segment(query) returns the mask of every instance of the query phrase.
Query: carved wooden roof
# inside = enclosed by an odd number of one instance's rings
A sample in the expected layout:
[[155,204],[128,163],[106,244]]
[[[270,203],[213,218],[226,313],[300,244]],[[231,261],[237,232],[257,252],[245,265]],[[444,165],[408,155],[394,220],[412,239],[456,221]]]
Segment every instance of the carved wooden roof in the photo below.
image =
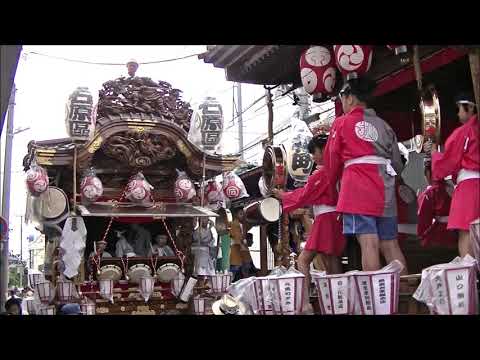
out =
[[[235,156],[208,155],[189,141],[185,129],[173,120],[166,120],[162,117],[156,115],[141,113],[128,113],[130,114],[109,115],[97,119],[95,134],[92,139],[84,143],[77,143],[77,168],[80,172],[90,166],[97,168],[103,168],[114,165],[113,172],[124,171],[132,173],[147,168],[153,168],[157,164],[173,161],[179,169],[183,163],[190,177],[195,180],[201,179],[203,172],[203,161],[205,156],[206,178],[215,177],[225,171],[232,170],[240,164],[241,160]],[[38,164],[47,168],[56,167],[73,167],[75,145],[71,139],[58,139],[37,142],[33,141],[28,144],[28,153],[24,159],[24,167],[28,168],[34,158]],[[107,158],[111,161],[106,165]]]

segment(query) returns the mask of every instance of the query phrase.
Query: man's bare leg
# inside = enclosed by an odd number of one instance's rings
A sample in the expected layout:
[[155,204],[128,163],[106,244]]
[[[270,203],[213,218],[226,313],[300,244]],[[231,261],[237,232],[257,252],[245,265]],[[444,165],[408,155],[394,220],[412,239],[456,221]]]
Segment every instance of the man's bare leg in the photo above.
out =
[[304,249],[301,253],[298,259],[298,267],[299,271],[305,275],[304,292],[305,292],[304,297],[305,301],[304,308],[307,311],[311,311],[313,310],[310,304],[310,286],[311,282],[310,271],[310,265],[316,255],[316,252],[310,251]]
[[397,239],[392,240],[388,240],[380,241],[380,250],[382,254],[385,259],[387,264],[391,263],[393,260],[397,260],[401,262],[404,266],[403,270],[401,271],[400,275],[407,275],[408,273],[407,265],[406,260],[400,247]]
[[472,256],[473,256],[472,245],[470,240],[470,236],[469,231],[461,230],[459,230],[458,250],[460,255],[462,258],[468,254]]
[[362,269],[365,271],[372,271],[379,270],[381,265],[380,266],[379,245],[379,240],[377,234],[358,234],[356,236],[359,242],[361,248],[362,260]]

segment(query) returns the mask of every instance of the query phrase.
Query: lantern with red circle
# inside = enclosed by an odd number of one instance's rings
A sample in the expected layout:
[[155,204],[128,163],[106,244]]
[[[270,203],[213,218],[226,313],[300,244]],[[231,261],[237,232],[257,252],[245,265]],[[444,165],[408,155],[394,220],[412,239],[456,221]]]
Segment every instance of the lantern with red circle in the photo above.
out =
[[132,179],[131,179],[127,186],[127,189],[125,193],[125,197],[132,202],[139,204],[149,203],[152,199],[152,192],[153,187],[145,178],[143,174],[140,172]]
[[400,56],[400,61],[404,64],[409,62],[410,60],[407,49],[407,46],[405,45],[387,45],[387,48],[390,50],[394,51],[394,52],[396,56]]
[[213,210],[217,210],[224,205],[224,196],[221,185],[216,181],[211,181],[205,186],[204,196],[204,200],[209,208]]
[[26,174],[27,178],[26,179],[27,188],[32,196],[38,196],[47,190],[49,184],[49,180],[47,172],[45,169],[33,163],[32,165]]
[[373,53],[373,47],[369,45],[334,45],[335,61],[338,68],[346,80],[356,78],[366,73],[370,69]]
[[232,200],[243,198],[249,196],[243,183],[243,182],[238,175],[231,171],[228,171],[224,176],[223,191],[226,197]]
[[321,46],[312,46],[303,52],[300,59],[300,73],[303,86],[306,92],[313,96],[313,102],[319,102],[324,100],[326,95],[332,93],[335,87],[336,79],[336,71],[334,57],[332,51],[328,48]]
[[182,202],[188,201],[195,197],[196,193],[194,185],[192,182],[184,172],[180,172],[175,183],[175,192],[176,200]]
[[80,185],[82,200],[87,203],[95,202],[98,198],[102,196],[103,192],[103,186],[101,181],[96,175],[95,170],[92,168],[88,170],[82,180]]

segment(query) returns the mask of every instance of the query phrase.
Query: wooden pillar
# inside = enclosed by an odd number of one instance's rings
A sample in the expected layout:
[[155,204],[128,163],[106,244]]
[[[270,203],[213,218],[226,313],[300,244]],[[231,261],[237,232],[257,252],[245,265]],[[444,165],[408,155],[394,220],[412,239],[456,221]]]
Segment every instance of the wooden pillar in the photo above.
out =
[[268,261],[267,254],[268,248],[267,250],[268,245],[267,236],[267,230],[266,225],[262,225],[261,227],[260,225],[260,262],[261,276],[264,276],[268,274]]
[[474,93],[476,103],[477,107],[477,112],[480,107],[480,48],[476,48],[469,53],[469,59],[472,78]]

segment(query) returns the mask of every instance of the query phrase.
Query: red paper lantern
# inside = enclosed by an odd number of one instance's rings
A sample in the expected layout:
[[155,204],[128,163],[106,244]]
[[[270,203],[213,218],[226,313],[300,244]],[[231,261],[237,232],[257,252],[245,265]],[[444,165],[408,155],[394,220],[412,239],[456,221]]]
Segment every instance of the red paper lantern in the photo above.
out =
[[214,205],[213,207],[215,208],[220,207],[224,199],[222,191],[222,187],[220,185],[217,181],[210,181],[207,185],[205,189],[204,195],[206,203],[210,205]]
[[151,193],[153,186],[148,183],[143,174],[140,171],[128,184],[126,192],[126,198],[131,201],[135,203],[139,203],[139,204],[151,202],[152,197]]
[[373,53],[373,47],[369,45],[334,45],[335,60],[338,68],[347,80],[363,75],[370,69]]
[[27,187],[29,191],[32,196],[38,196],[47,190],[49,184],[49,180],[47,172],[44,168],[36,165],[32,165],[30,169],[26,172],[27,177],[26,181]]
[[336,72],[334,59],[331,50],[322,46],[313,46],[303,52],[300,59],[300,73],[303,86],[306,92],[314,96],[313,97],[314,101],[321,101],[324,97],[324,95],[332,93],[335,87],[336,79]]
[[103,186],[101,181],[96,175],[92,168],[82,180],[80,186],[82,199],[87,202],[95,202],[98,198],[102,196],[103,192]]
[[179,174],[179,175],[175,183],[175,192],[176,200],[179,201],[188,201],[195,197],[196,193],[195,188],[191,180],[184,174]]

